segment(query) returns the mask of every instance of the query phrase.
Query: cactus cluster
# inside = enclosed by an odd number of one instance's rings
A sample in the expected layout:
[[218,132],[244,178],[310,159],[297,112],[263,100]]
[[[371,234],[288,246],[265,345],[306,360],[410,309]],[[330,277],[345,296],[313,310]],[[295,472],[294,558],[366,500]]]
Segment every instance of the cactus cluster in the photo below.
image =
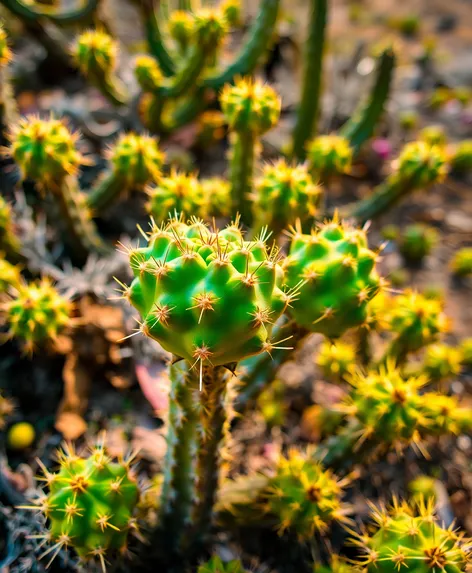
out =
[[20,242],[15,230],[12,209],[6,200],[0,194],[0,250],[5,251],[8,255],[12,254],[16,255],[20,249]]
[[472,168],[472,140],[462,140],[454,149],[450,161],[452,170],[457,173],[465,173],[469,172]]

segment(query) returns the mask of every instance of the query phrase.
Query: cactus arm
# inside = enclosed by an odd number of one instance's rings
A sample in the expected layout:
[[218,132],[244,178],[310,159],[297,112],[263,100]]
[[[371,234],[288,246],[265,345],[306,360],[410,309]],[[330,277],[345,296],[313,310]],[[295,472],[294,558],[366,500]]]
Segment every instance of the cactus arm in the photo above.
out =
[[390,48],[382,53],[379,59],[377,67],[376,78],[369,99],[345,124],[340,130],[340,134],[349,140],[350,144],[354,151],[354,154],[358,152],[363,143],[373,135],[375,127],[383,112],[389,95],[395,64],[395,52]]
[[311,13],[308,38],[306,43],[304,60],[305,64],[302,85],[302,91],[297,120],[293,136],[293,155],[299,160],[304,160],[306,153],[305,146],[315,130],[319,113],[322,85],[323,58],[328,7],[328,0],[311,0]]
[[105,97],[113,104],[117,106],[128,105],[130,98],[130,96],[126,87],[120,78],[114,74],[112,75],[105,75],[102,77],[97,77],[93,79],[96,86]]
[[145,0],[139,3],[141,8],[146,35],[150,53],[157,59],[161,70],[164,75],[169,77],[174,75],[176,70],[176,65],[169,51],[166,46],[160,29],[158,15],[157,16],[158,9],[156,0]]
[[192,50],[181,69],[177,71],[170,84],[171,85],[161,87],[161,92],[162,96],[170,98],[175,98],[179,97],[192,88],[202,73],[208,61],[209,52],[199,45],[195,45]]
[[87,199],[87,203],[94,216],[108,208],[113,203],[123,190],[124,186],[121,180],[116,176],[114,172],[109,172],[102,178],[92,190]]
[[363,223],[369,220],[374,219],[387,211],[411,191],[415,190],[415,186],[408,181],[403,182],[395,176],[391,176],[383,183],[376,187],[370,195],[354,204],[348,209],[347,216],[352,217]]
[[203,82],[203,86],[217,90],[221,88],[224,84],[233,82],[235,76],[240,75],[247,75],[252,73],[259,62],[262,55],[268,47],[273,38],[280,2],[280,0],[262,0],[257,17],[254,21],[249,32],[249,36],[236,60],[220,73],[207,77]]
[[245,225],[251,226],[252,216],[251,201],[249,197],[253,187],[253,176],[257,142],[254,134],[250,130],[238,133],[234,132],[232,135],[232,143],[230,155],[230,175],[231,193],[233,206],[236,211],[240,213],[241,218]]
[[83,5],[76,9],[68,11],[55,8],[51,10],[37,10],[27,5],[19,0],[2,0],[2,3],[19,18],[33,21],[37,21],[38,18],[46,18],[58,24],[64,25],[79,22],[89,17],[98,7],[100,0],[86,0]]

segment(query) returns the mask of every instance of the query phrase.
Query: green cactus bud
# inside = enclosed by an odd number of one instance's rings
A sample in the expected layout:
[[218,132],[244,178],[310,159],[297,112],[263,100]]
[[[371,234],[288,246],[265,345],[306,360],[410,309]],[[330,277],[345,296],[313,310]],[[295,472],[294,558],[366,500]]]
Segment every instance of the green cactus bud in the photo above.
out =
[[327,533],[332,522],[346,522],[350,507],[342,502],[343,487],[348,484],[348,480],[339,481],[331,471],[324,468],[322,464],[292,449],[286,458],[281,456],[275,474],[270,480],[265,493],[267,497],[266,506],[267,512],[276,517],[278,522],[278,530],[280,534],[287,530],[295,532],[301,540],[311,539],[316,533]]
[[[364,323],[367,317],[367,303],[382,289],[382,282],[375,269],[377,254],[369,250],[365,231],[351,227],[346,222],[340,222],[336,217],[312,231],[310,235],[303,235],[300,228],[294,229],[288,257],[284,261],[287,285],[294,289],[298,287],[298,298],[292,302],[289,313],[299,326],[311,332],[319,332],[331,338],[337,338],[350,328]],[[334,290],[332,284],[342,285]]]
[[451,528],[443,529],[435,520],[432,500],[421,504],[416,511],[405,502],[400,503],[395,500],[391,508],[372,509],[373,528],[369,533],[365,532],[352,540],[364,554],[357,563],[369,573],[392,573],[403,566],[411,573],[429,573],[433,571],[446,571],[450,573],[462,573],[470,559],[469,550],[462,534]]
[[55,545],[43,553],[43,556],[56,554],[61,547],[72,547],[83,561],[99,561],[104,571],[107,557],[112,553],[126,553],[128,533],[136,528],[136,521],[133,515],[139,496],[138,486],[130,466],[130,461],[113,462],[101,443],[93,448],[88,458],[79,457],[69,446],[59,454],[60,470],[56,473],[51,473],[43,467],[45,481],[49,488],[49,493],[38,499],[32,508],[42,511],[47,517],[49,524],[49,533],[45,538]]
[[334,344],[329,341],[324,341],[320,346],[316,358],[316,363],[321,369],[325,377],[329,379],[339,380],[343,380],[346,375],[352,372],[356,362],[356,353],[354,345],[340,341],[338,341]]
[[75,146],[79,134],[71,133],[63,121],[51,117],[46,121],[34,116],[28,116],[21,119],[18,125],[12,126],[10,134],[12,156],[19,166],[23,177],[32,179],[42,187],[46,187],[53,183],[62,180],[68,175],[75,175],[80,165],[85,162]]
[[192,40],[196,45],[200,45],[206,48],[211,48],[218,47],[222,42],[227,32],[227,22],[218,10],[207,8],[203,8],[194,13],[193,24],[193,36]]
[[215,555],[210,560],[205,563],[200,564],[198,568],[197,573],[248,573],[246,569],[243,566],[240,560],[234,560],[227,562],[223,562],[220,557]]
[[331,175],[349,173],[351,167],[353,154],[348,139],[341,136],[333,135],[323,135],[317,137],[308,143],[308,161],[310,170],[314,177],[318,177],[324,182]]
[[431,146],[435,146],[444,147],[447,142],[447,138],[445,130],[442,126],[438,125],[431,125],[422,129],[419,133],[419,140],[426,143]]
[[432,227],[420,223],[407,226],[403,232],[400,239],[399,248],[400,252],[406,260],[412,263],[419,263],[427,256],[431,253],[431,251],[438,242],[438,232]]
[[234,224],[219,232],[209,230],[200,221],[192,221],[188,226],[180,220],[170,220],[165,226],[152,228],[148,247],[130,250],[130,264],[135,276],[133,283],[125,292],[125,296],[143,317],[141,332],[156,340],[169,352],[194,364],[218,366],[232,363],[273,348],[270,338],[272,326],[285,310],[292,297],[281,290],[282,271],[277,262],[275,250],[268,253],[262,237],[253,242],[244,241],[238,226]]
[[460,350],[462,357],[461,362],[464,366],[468,367],[472,367],[472,338],[468,338],[460,341]]
[[146,55],[142,55],[137,57],[135,63],[135,71],[134,69],[135,76],[141,88],[146,92],[157,92],[162,85],[164,77],[157,62],[153,57]]
[[18,266],[13,265],[3,258],[3,256],[0,252],[0,295],[8,290],[12,287],[16,288],[20,285],[21,279],[21,275]]
[[193,17],[189,12],[182,10],[173,10],[169,16],[168,23],[168,27],[169,35],[173,38],[180,49],[184,52],[187,50],[191,41],[195,26]]
[[8,65],[12,58],[12,54],[8,44],[8,38],[2,26],[0,24],[0,69]]
[[208,204],[202,188],[197,178],[193,175],[189,175],[172,170],[170,176],[161,178],[156,186],[148,189],[149,200],[147,204],[147,210],[156,222],[161,223],[174,213],[184,213],[188,215],[193,215],[197,217],[206,217]]
[[389,224],[384,226],[383,226],[381,230],[382,237],[387,241],[394,241],[398,239],[400,232],[400,230],[398,226],[393,224]]
[[14,405],[12,401],[4,396],[0,390],[0,430],[3,430],[5,428],[8,419],[14,410]]
[[451,272],[455,275],[459,277],[466,277],[472,275],[472,247],[467,247],[457,250],[450,263]]
[[284,423],[287,409],[284,401],[285,391],[285,385],[283,381],[276,379],[259,395],[257,402],[258,407],[266,424],[270,427],[282,426]]
[[8,337],[19,339],[26,352],[32,353],[36,346],[42,345],[54,341],[62,329],[70,323],[71,306],[70,302],[61,296],[48,279],[45,278],[39,281],[28,284],[21,284],[17,287],[13,297],[1,305],[6,321],[9,327]]
[[335,554],[330,554],[330,561],[328,565],[315,564],[313,568],[313,573],[358,573],[358,569],[353,565],[346,559]]
[[254,191],[252,195],[254,217],[256,221],[256,228],[267,226],[277,235],[283,230],[298,219],[303,223],[312,223],[320,205],[322,193],[322,188],[314,183],[305,165],[291,166],[282,159],[276,163],[265,165],[262,176],[256,182]]
[[472,140],[463,140],[457,144],[452,153],[452,157],[450,159],[451,168],[454,172],[459,173],[466,173],[472,169]]
[[427,376],[430,381],[442,381],[457,376],[461,370],[461,354],[460,350],[451,347],[444,344],[435,344],[427,346],[422,369],[423,373]]
[[436,485],[437,481],[435,478],[425,475],[419,475],[408,483],[408,488],[412,501],[420,504],[423,500],[427,502],[431,501],[436,503],[437,495],[437,490]]
[[201,192],[208,206],[209,215],[217,217],[229,217],[231,213],[230,186],[229,182],[219,177],[214,177],[207,179],[203,179],[199,181],[201,189]]

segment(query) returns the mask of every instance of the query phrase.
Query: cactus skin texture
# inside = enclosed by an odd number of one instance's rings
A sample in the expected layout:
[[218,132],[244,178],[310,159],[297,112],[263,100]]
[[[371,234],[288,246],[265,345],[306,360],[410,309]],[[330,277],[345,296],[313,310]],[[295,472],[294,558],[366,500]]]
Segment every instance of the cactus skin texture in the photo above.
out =
[[299,218],[302,224],[312,224],[319,208],[322,194],[322,188],[314,183],[305,165],[292,166],[287,164],[284,160],[280,160],[276,163],[265,165],[262,176],[255,182],[255,189],[252,196],[255,225],[256,230],[266,226],[277,236],[285,229]]
[[431,146],[424,142],[419,141],[406,144],[393,167],[393,171],[386,181],[375,189],[372,194],[356,203],[349,210],[349,215],[361,221],[366,221],[377,217],[389,209],[403,197],[416,190],[425,188],[444,179],[447,172],[446,153],[440,146]]
[[9,330],[6,337],[18,339],[27,353],[31,354],[37,346],[43,345],[54,341],[63,328],[70,324],[71,303],[60,295],[48,279],[44,279],[28,284],[20,284],[13,293],[12,298],[1,305]]
[[402,234],[399,245],[400,252],[406,261],[413,263],[420,263],[425,257],[429,255],[438,241],[438,232],[432,227],[420,223],[407,226]]
[[203,179],[199,180],[201,191],[208,204],[206,215],[209,215],[217,217],[229,217],[231,213],[230,185],[228,181],[218,177],[212,177],[214,178]]
[[472,140],[463,140],[457,144],[452,153],[452,157],[450,158],[451,170],[455,173],[464,174],[472,169]]
[[243,566],[240,560],[234,560],[227,562],[223,562],[219,556],[213,556],[210,560],[205,563],[200,564],[197,570],[197,573],[247,573],[247,570]]
[[44,512],[49,522],[49,533],[44,537],[54,545],[41,556],[54,555],[63,547],[72,547],[84,562],[95,560],[99,561],[104,571],[107,557],[113,552],[126,554],[128,533],[137,527],[133,513],[139,498],[138,486],[128,461],[113,462],[104,449],[103,445],[96,445],[87,459],[79,456],[68,446],[59,456],[60,470],[54,474],[44,468],[44,479],[49,489],[48,493],[38,499],[35,505],[28,508]]
[[444,529],[435,520],[433,500],[421,503],[418,508],[412,507],[405,502],[394,501],[390,508],[373,508],[371,516],[373,523],[370,533],[358,534],[352,541],[364,554],[357,562],[369,573],[393,573],[403,567],[411,573],[431,573],[435,571],[441,571],[449,573],[462,573],[470,561],[470,555],[464,535],[452,528]]
[[67,239],[74,251],[76,258],[84,259],[91,250],[103,254],[108,251],[101,241],[92,219],[85,195],[80,191],[77,176],[79,165],[87,163],[74,146],[79,135],[71,133],[63,122],[53,118],[42,120],[32,115],[21,120],[18,125],[13,127],[9,136],[11,141],[11,154],[19,166],[24,178],[32,179],[40,191],[51,192],[58,205],[62,218],[67,226]]
[[339,480],[330,470],[324,469],[322,464],[297,451],[291,450],[286,458],[281,456],[275,474],[270,480],[262,496],[267,496],[265,510],[277,519],[279,534],[283,534],[286,530],[290,530],[297,534],[300,540],[308,540],[316,534],[325,534],[333,521],[348,523],[349,506],[343,503],[341,499],[344,487],[350,480]]
[[[367,304],[381,290],[382,282],[375,269],[377,254],[368,249],[366,234],[363,230],[350,227],[346,222],[340,222],[335,218],[312,230],[310,235],[303,234],[300,229],[294,229],[288,257],[284,261],[287,286],[298,289],[297,299],[292,302],[289,312],[299,327],[311,332],[319,332],[330,338],[337,338],[350,328],[365,323],[367,316]],[[343,285],[333,290],[332,284]]]
[[321,369],[324,375],[327,379],[341,381],[350,373],[352,373],[356,360],[356,351],[353,345],[338,340],[334,344],[329,341],[324,341],[320,346],[316,358],[316,363]]
[[104,176],[88,197],[89,208],[95,213],[102,211],[111,205],[122,192],[143,189],[145,185],[151,182],[155,183],[160,179],[162,165],[164,161],[164,155],[159,149],[157,141],[151,137],[129,133],[121,136],[113,147],[108,151],[108,158],[111,164],[111,171]]
[[460,277],[467,277],[472,275],[472,247],[466,247],[458,250],[455,254],[450,263],[450,267],[451,271],[455,276]]
[[221,93],[220,100],[222,109],[231,132],[230,167],[230,177],[233,208],[241,214],[242,222],[247,225],[251,225],[252,217],[250,198],[253,188],[253,177],[254,165],[259,145],[259,137],[275,125],[279,119],[281,104],[280,99],[272,88],[249,78],[239,79],[234,85],[226,85]]
[[0,295],[8,291],[12,287],[17,288],[20,284],[21,280],[21,276],[19,268],[17,266],[10,263],[2,257],[2,255],[0,252]]
[[427,347],[426,350],[422,368],[422,372],[426,375],[431,382],[437,382],[446,380],[456,376],[461,372],[461,354],[460,350],[451,347],[444,344],[434,344]]
[[353,153],[348,140],[345,137],[337,135],[323,135],[317,137],[308,143],[308,158],[309,170],[314,178],[324,182],[330,177],[337,174],[349,173],[351,166]]
[[12,210],[10,206],[0,194],[0,249],[5,252],[9,258],[16,259],[20,249],[20,242],[15,233]]
[[115,105],[123,105],[128,102],[129,96],[126,87],[116,75],[118,48],[117,44],[112,37],[104,32],[96,30],[90,30],[81,34],[77,39],[72,49],[72,54],[77,65],[82,74],[90,80],[101,92],[101,93]]

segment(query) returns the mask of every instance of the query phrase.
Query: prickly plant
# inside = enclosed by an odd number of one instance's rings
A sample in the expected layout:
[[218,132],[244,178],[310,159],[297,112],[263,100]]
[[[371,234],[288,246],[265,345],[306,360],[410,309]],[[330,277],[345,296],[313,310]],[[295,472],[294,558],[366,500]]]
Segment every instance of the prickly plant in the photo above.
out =
[[111,170],[104,175],[88,196],[88,204],[94,213],[102,211],[115,201],[119,195],[128,191],[141,190],[149,183],[157,183],[161,176],[161,170],[164,160],[164,154],[160,151],[157,140],[148,136],[129,133],[121,136],[113,147],[109,150],[108,157],[111,164]]
[[266,165],[262,175],[255,183],[255,187],[252,196],[253,203],[254,227],[260,229],[266,226],[277,236],[285,229],[299,218],[302,224],[311,226],[318,211],[321,202],[322,190],[320,186],[314,183],[305,165],[291,166],[282,159],[275,163]]
[[401,235],[399,245],[399,249],[405,260],[411,263],[420,263],[425,257],[429,255],[431,251],[438,242],[438,233],[434,228],[420,223],[407,226]]
[[472,140],[463,140],[457,144],[453,150],[452,155],[450,159],[451,168],[453,172],[458,173],[466,173],[472,169]]
[[218,177],[213,177],[211,178],[198,180],[199,182],[203,196],[208,206],[206,209],[206,214],[217,217],[229,217],[231,214],[231,202],[230,185],[228,181]]
[[233,209],[241,214],[242,222],[251,225],[252,217],[250,199],[253,189],[253,178],[254,164],[259,145],[259,137],[275,125],[279,119],[281,103],[280,99],[272,88],[249,78],[239,79],[234,85],[226,85],[221,93],[220,101],[224,115],[231,131],[230,170],[230,178]]
[[222,140],[226,133],[226,125],[223,113],[222,112],[215,110],[208,110],[200,115],[197,124],[197,139],[196,146],[204,150],[210,148]]
[[428,346],[426,349],[422,367],[423,372],[431,382],[437,382],[446,380],[456,376],[461,372],[461,351],[445,344],[436,343]]
[[462,365],[468,367],[472,367],[472,338],[469,338],[462,340],[460,344],[461,360]]
[[337,341],[333,343],[329,341],[324,341],[319,347],[315,362],[321,369],[325,377],[329,379],[339,380],[343,380],[347,374],[351,373],[355,367],[356,359],[356,350],[353,345],[342,341]]
[[315,564],[313,568],[313,573],[358,573],[358,570],[355,565],[351,564],[349,560],[340,556],[335,554],[331,554],[329,564],[325,565],[319,564]]
[[210,560],[205,563],[200,564],[198,568],[197,573],[247,573],[247,570],[243,566],[240,560],[234,560],[223,562],[220,557],[215,555]]
[[107,454],[102,443],[92,448],[90,455],[86,458],[76,454],[70,446],[65,448],[59,455],[60,470],[56,473],[49,472],[43,465],[44,479],[49,491],[37,499],[29,508],[42,512],[48,520],[49,530],[44,536],[45,541],[52,544],[40,557],[49,556],[51,562],[62,547],[72,547],[83,562],[98,561],[104,571],[108,558],[114,554],[127,555],[129,533],[137,530],[137,524],[133,514],[139,498],[139,492],[136,479],[131,468],[131,460],[122,460],[115,462]]
[[10,138],[11,142],[11,153],[20,168],[23,177],[33,180],[40,191],[51,193],[57,203],[67,230],[67,238],[77,257],[83,259],[91,251],[104,252],[105,248],[100,239],[92,219],[85,195],[80,191],[77,178],[77,173],[80,165],[87,162],[75,147],[78,135],[70,132],[65,123],[52,117],[46,120],[42,120],[34,116],[28,116],[11,128]]
[[426,435],[438,436],[449,435],[458,435],[471,432],[472,426],[472,408],[461,405],[456,396],[448,396],[438,392],[428,392],[423,395],[422,400],[422,411],[424,416],[422,432]]
[[472,247],[465,247],[458,250],[454,255],[450,263],[450,267],[451,271],[455,276],[460,277],[466,277],[472,275]]
[[361,200],[348,209],[349,214],[362,222],[377,217],[389,209],[402,198],[416,190],[425,188],[444,179],[447,173],[446,156],[445,150],[438,146],[431,146],[424,142],[419,141],[406,144],[397,160],[393,164],[393,171],[383,184],[377,187],[371,195]]
[[277,527],[280,534],[287,530],[296,533],[301,540],[311,539],[316,534],[323,534],[327,532],[332,522],[346,522],[350,507],[342,502],[343,488],[349,483],[348,479],[340,480],[329,470],[325,469],[321,463],[310,458],[309,454],[304,454],[292,449],[286,457],[281,457],[274,475],[270,480],[263,494],[266,498],[265,510],[277,519]]
[[18,266],[13,265],[3,258],[2,254],[0,252],[0,295],[8,291],[12,287],[17,288],[21,281],[21,276],[20,271]]
[[188,51],[191,42],[194,24],[193,18],[190,12],[183,10],[174,10],[169,15],[167,26],[169,34],[175,42],[178,48],[183,55]]
[[129,95],[126,87],[116,74],[118,46],[114,39],[105,32],[98,30],[88,30],[80,35],[76,40],[72,48],[72,54],[77,66],[83,75],[89,79],[102,93],[106,97],[115,105],[123,105],[127,103]]
[[36,347],[54,342],[58,335],[70,322],[71,306],[70,302],[61,296],[47,278],[27,284],[21,283],[12,291],[11,298],[2,303],[1,308],[3,317],[9,328],[7,338],[17,339],[27,353],[32,353]]
[[15,261],[18,259],[20,250],[20,240],[16,233],[12,208],[0,194],[0,248],[11,261]]
[[348,140],[342,136],[333,134],[318,136],[308,143],[307,150],[307,157],[310,172],[315,179],[325,183],[332,175],[348,173],[351,168],[353,153]]
[[403,567],[414,573],[428,573],[434,571],[446,571],[450,573],[461,573],[470,561],[470,552],[463,533],[454,530],[452,526],[446,529],[438,525],[434,512],[434,504],[432,500],[414,506],[394,500],[391,507],[372,508],[371,516],[373,523],[369,530],[361,534],[356,534],[352,541],[362,553],[357,562],[369,573],[389,573]]

